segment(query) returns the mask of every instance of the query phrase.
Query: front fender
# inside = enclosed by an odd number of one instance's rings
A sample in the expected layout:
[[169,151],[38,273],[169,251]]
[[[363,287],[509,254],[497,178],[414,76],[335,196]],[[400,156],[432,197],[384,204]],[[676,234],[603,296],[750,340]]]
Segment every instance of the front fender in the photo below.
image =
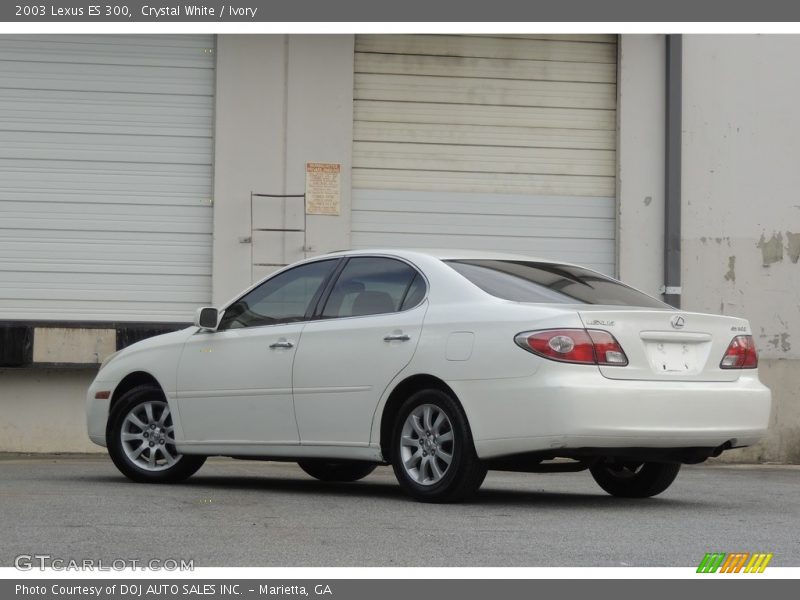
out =
[[[105,447],[105,431],[110,411],[111,401],[115,396],[119,386],[130,374],[143,373],[153,378],[163,390],[173,415],[176,439],[183,438],[177,404],[173,402],[177,385],[177,366],[186,340],[198,330],[194,326],[186,329],[146,339],[122,350],[101,368],[87,392],[87,426],[90,440],[95,443]],[[103,392],[100,399],[96,397],[99,392]]]

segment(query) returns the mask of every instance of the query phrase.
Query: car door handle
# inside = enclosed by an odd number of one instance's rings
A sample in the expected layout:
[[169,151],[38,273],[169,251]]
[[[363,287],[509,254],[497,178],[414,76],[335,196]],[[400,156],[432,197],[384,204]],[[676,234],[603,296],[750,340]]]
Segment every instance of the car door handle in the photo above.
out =
[[410,336],[406,334],[391,334],[384,337],[383,340],[388,342],[395,341],[410,341]]
[[293,342],[283,339],[285,340],[279,340],[275,342],[269,346],[271,349],[284,348],[291,348],[294,346]]

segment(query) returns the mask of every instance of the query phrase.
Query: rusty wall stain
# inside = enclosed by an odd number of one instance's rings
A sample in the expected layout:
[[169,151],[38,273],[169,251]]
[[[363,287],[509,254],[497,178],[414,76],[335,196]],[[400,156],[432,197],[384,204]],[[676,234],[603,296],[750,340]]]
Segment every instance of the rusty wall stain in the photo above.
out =
[[782,351],[787,352],[791,350],[791,345],[788,340],[791,334],[787,333],[782,333],[780,336],[780,346]]
[[736,279],[735,268],[736,256],[729,256],[728,261],[728,271],[725,273],[724,278],[726,281],[730,281],[735,284]]
[[797,263],[800,258],[800,233],[795,233],[786,231],[787,243],[787,254],[792,263]]
[[757,245],[762,251],[762,262],[763,266],[768,267],[772,264],[783,260],[783,237],[781,231],[773,234],[769,240],[767,241],[763,232]]
[[790,334],[787,332],[776,334],[769,336],[762,333],[759,337],[765,340],[767,345],[777,352],[779,350],[785,353],[791,351],[791,344],[789,341]]

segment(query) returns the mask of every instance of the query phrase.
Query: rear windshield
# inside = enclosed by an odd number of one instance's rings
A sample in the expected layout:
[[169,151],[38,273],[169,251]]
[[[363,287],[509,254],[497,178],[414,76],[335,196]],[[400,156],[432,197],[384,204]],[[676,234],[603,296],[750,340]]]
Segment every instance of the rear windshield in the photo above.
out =
[[656,308],[668,308],[667,304],[614,280],[594,272],[578,267],[540,262],[501,260],[446,260],[448,265],[484,291],[499,298],[519,302],[611,305]]

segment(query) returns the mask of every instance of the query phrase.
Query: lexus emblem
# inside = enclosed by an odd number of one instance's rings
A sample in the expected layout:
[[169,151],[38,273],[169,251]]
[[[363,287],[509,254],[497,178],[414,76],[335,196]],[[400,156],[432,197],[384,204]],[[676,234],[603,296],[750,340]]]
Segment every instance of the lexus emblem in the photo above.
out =
[[685,318],[679,315],[677,315],[672,318],[670,322],[673,328],[678,329],[679,329],[683,328],[685,324]]

